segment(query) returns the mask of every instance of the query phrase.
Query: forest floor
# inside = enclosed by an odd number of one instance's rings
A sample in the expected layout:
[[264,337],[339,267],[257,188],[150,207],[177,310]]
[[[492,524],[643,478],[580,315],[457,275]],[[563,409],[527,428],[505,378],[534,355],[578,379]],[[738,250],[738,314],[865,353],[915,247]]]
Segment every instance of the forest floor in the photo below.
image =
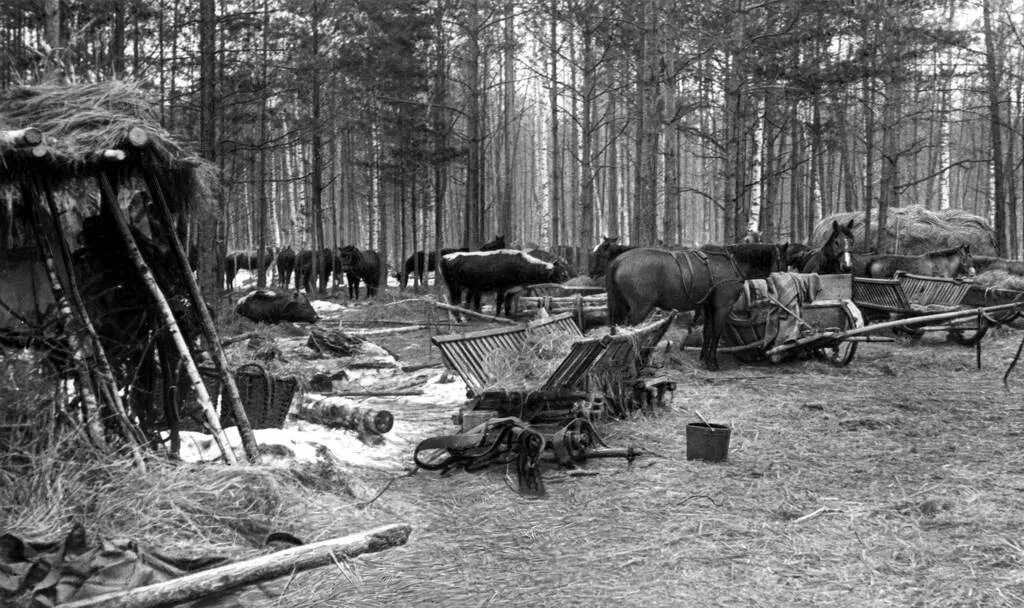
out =
[[[544,473],[548,496],[530,500],[509,489],[504,468],[447,475],[413,469],[411,447],[398,468],[340,463],[329,473],[335,483],[306,482],[300,490],[283,482],[255,484],[277,494],[259,514],[249,506],[252,519],[312,542],[399,521],[413,526],[407,545],[282,579],[245,593],[239,604],[251,606],[753,606],[1024,606],[1024,456],[1018,447],[1024,433],[1024,370],[1016,370],[1005,387],[1001,379],[1022,335],[1011,330],[995,330],[983,342],[982,370],[975,369],[975,352],[931,334],[921,341],[861,344],[851,365],[839,369],[817,360],[744,365],[724,355],[720,372],[707,372],[697,364],[697,351],[659,348],[653,364],[678,385],[670,408],[626,420],[600,423],[600,432],[611,446],[635,445],[651,452],[633,463],[603,459],[583,464],[590,476],[573,476],[552,468]],[[460,405],[460,383],[431,399],[394,404],[395,414],[432,433],[456,431],[450,419]],[[685,426],[696,419],[694,410],[732,430],[727,462],[687,461]],[[203,531],[209,550],[251,555],[255,535],[236,535],[247,510],[232,504],[232,513],[209,513]],[[429,330],[373,337],[405,366],[437,365],[429,383],[442,380],[439,353],[429,346]],[[196,530],[171,521],[140,524],[136,532],[166,550],[188,546]],[[368,313],[380,327],[402,306],[343,303],[340,327],[357,328]],[[188,472],[194,486],[223,478],[225,467],[207,466],[212,472]],[[101,520],[92,523],[97,532],[134,532]],[[667,339],[678,346],[683,328],[673,327]],[[247,466],[248,480],[262,477]]]
[[[613,459],[585,464],[596,476],[572,477],[555,469],[546,474],[547,497],[526,499],[507,487],[505,469],[474,473],[360,476],[368,495],[392,483],[369,507],[310,505],[309,518],[297,523],[319,538],[393,522],[411,523],[414,532],[406,546],[351,561],[344,570],[325,568],[296,577],[277,606],[686,606],[996,606],[1024,605],[1024,512],[1019,507],[1024,489],[1024,457],[1016,446],[1024,432],[1024,379],[1018,371],[1005,388],[1001,378],[1021,336],[1011,330],[1000,330],[984,341],[982,370],[976,369],[974,350],[951,344],[933,333],[920,341],[862,344],[851,365],[840,369],[818,361],[747,365],[723,356],[723,370],[709,373],[697,365],[697,350],[659,352],[654,363],[679,386],[670,410],[600,425],[606,440],[613,446],[636,445],[655,453],[630,465]],[[687,461],[685,425],[695,420],[694,410],[733,429],[727,462]],[[390,350],[430,360],[414,335],[380,338]],[[454,413],[450,405],[420,412],[442,424]],[[680,328],[667,337],[678,345]]]

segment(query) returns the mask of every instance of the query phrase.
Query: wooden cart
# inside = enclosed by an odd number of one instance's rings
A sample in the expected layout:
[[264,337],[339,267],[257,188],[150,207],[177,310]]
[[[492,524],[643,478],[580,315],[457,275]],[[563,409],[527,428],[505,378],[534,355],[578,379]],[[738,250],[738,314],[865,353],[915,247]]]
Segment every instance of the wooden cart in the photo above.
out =
[[920,320],[926,316],[974,309],[965,303],[965,298],[972,286],[972,281],[966,280],[899,273],[893,279],[853,278],[853,301],[873,320],[909,320],[893,327],[918,339],[926,332],[942,331],[948,333],[950,339],[964,345],[973,345],[983,338],[990,324],[982,316],[966,314],[948,317],[939,324],[929,324]]

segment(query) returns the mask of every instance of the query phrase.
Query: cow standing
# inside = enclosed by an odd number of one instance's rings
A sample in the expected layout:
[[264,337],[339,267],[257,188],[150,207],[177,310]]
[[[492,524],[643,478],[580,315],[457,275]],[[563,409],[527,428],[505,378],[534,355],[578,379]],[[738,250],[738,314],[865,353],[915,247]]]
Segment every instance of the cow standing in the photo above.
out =
[[448,286],[451,304],[461,306],[463,292],[467,292],[467,299],[472,299],[472,309],[480,310],[480,294],[489,291],[496,291],[496,314],[501,314],[505,291],[521,285],[551,282],[560,283],[568,278],[565,268],[539,259],[519,250],[501,249],[490,251],[452,253],[443,257],[440,267],[443,278]]
[[375,297],[382,282],[384,282],[386,271],[386,263],[382,255],[372,250],[360,250],[352,245],[339,248],[337,253],[340,269],[345,272],[349,290],[349,299],[358,299],[359,293],[359,285],[361,280],[366,283],[367,297]]

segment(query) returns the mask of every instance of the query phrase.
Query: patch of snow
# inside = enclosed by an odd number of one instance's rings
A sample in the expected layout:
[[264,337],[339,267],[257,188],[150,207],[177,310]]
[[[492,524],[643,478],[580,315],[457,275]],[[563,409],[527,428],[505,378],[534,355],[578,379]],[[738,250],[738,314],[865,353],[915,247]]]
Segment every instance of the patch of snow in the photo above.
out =
[[[442,373],[430,378],[423,388],[423,395],[366,398],[361,400],[332,397],[332,401],[346,402],[365,408],[390,411],[394,416],[394,425],[378,445],[369,445],[361,441],[355,432],[342,429],[334,429],[290,417],[283,429],[261,429],[254,431],[257,443],[262,447],[268,447],[273,455],[264,454],[264,463],[285,467],[292,462],[317,462],[319,449],[325,449],[336,459],[346,464],[380,470],[401,471],[413,465],[413,453],[417,444],[428,437],[454,433],[458,430],[452,423],[452,416],[466,400],[466,385],[459,380],[441,383]],[[181,459],[187,462],[208,462],[220,459],[220,452],[212,436],[203,433],[182,431],[181,436]],[[230,444],[240,459],[244,458],[237,426],[225,430]]]
[[341,311],[344,307],[337,303],[324,300],[311,300],[311,303],[316,313],[319,314],[335,312]]

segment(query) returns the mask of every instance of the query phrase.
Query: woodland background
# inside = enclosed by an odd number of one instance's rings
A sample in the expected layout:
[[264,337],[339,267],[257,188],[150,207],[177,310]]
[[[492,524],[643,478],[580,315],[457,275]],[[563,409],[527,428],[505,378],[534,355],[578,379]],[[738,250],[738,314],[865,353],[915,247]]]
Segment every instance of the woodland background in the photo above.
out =
[[[889,208],[910,205],[963,208],[991,220],[1002,256],[1020,257],[1024,135],[1024,2],[1018,0],[511,0],[0,0],[0,86],[54,81],[135,80],[150,88],[162,122],[221,168],[222,181],[210,214],[196,223],[194,240],[211,263],[227,250],[289,244],[295,249],[350,244],[384,251],[392,264],[418,249],[480,244],[499,233],[519,247],[593,246],[606,233],[633,243],[681,245],[736,241],[753,226],[773,241],[805,241],[818,219],[838,211],[861,211],[873,226],[884,225]],[[873,230],[864,246],[886,250],[885,231]]]

